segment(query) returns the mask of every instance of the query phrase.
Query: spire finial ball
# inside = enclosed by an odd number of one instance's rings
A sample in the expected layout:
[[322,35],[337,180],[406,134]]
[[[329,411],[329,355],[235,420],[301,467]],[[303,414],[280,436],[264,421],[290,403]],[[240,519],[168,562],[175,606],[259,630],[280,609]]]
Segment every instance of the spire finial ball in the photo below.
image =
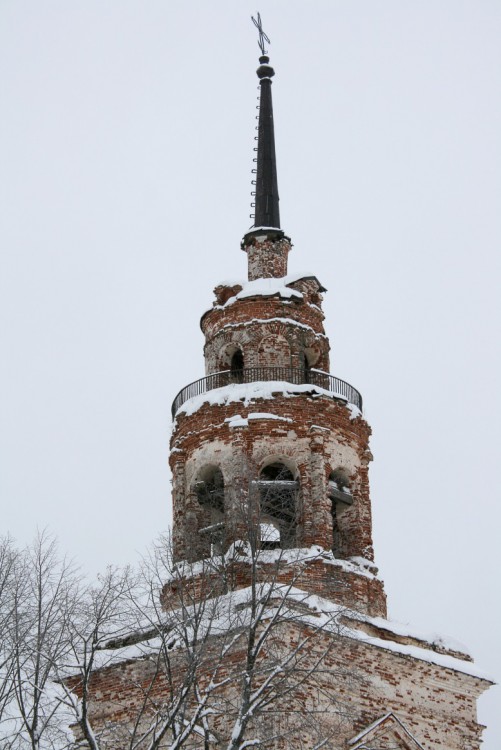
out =
[[259,79],[267,78],[271,78],[275,75],[275,71],[269,64],[269,56],[264,55],[259,58],[260,65],[256,72]]

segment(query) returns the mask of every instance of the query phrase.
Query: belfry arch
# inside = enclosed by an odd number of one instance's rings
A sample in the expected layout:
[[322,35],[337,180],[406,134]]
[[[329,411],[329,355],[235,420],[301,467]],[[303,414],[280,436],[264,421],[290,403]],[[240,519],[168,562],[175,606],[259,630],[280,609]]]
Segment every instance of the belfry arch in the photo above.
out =
[[295,546],[298,510],[299,482],[289,467],[281,461],[274,461],[264,466],[261,470],[257,482],[259,506],[259,515],[261,523],[270,525],[276,528],[278,534],[277,545],[284,549]]
[[220,467],[209,465],[202,468],[198,473],[193,489],[199,506],[197,515],[198,519],[197,538],[195,542],[200,557],[223,554],[226,529],[225,506],[225,487],[223,475]]

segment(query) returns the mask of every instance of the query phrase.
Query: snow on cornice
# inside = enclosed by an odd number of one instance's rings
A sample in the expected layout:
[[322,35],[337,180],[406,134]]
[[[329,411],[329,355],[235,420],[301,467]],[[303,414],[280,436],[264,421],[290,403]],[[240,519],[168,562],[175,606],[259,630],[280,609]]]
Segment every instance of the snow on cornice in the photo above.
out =
[[291,423],[294,421],[290,418],[284,417],[269,413],[259,413],[250,413],[243,419],[239,413],[225,419],[224,422],[231,428],[244,426],[248,426],[248,420],[276,420]]
[[[183,413],[189,416],[193,414],[205,404],[216,405],[223,405],[243,401],[244,406],[251,404],[257,399],[272,399],[278,394],[291,397],[300,394],[311,394],[339,399],[346,403],[348,399],[342,394],[336,393],[312,384],[294,384],[283,381],[258,381],[244,384],[232,384],[215,389],[188,399],[177,411],[176,416]],[[350,409],[350,418],[353,419],[362,414],[355,405],[347,404]]]
[[449,636],[444,636],[434,632],[425,632],[415,628],[411,625],[387,620],[381,617],[372,617],[358,616],[359,619],[379,629],[388,630],[397,636],[414,638],[416,640],[426,642],[449,651],[453,651],[461,653],[468,657],[472,656],[467,646],[461,642]]
[[290,288],[290,285],[302,279],[315,279],[321,288],[320,283],[315,275],[309,272],[302,272],[294,274],[290,274],[284,277],[276,278],[261,278],[250,281],[234,280],[226,280],[217,285],[216,288],[220,286],[229,287],[242,286],[241,291],[231,297],[222,305],[217,305],[210,309],[224,309],[233,304],[240,299],[256,296],[273,296],[278,295],[282,298],[288,299],[292,298],[303,299],[302,293]]
[[473,662],[438,652],[424,647],[399,643],[395,641],[380,638],[368,635],[364,631],[348,628],[343,634],[349,637],[352,637],[365,643],[397,654],[410,657],[424,662],[431,663],[444,668],[459,672],[490,682],[494,682],[493,678],[483,670],[476,666]]
[[[257,556],[257,565],[274,565],[278,563],[286,565],[306,565],[317,561],[342,569],[344,572],[373,580],[381,580],[376,573],[377,569],[371,561],[359,557],[348,560],[336,558],[331,550],[326,550],[318,545],[312,545],[312,547],[268,550],[260,550]],[[176,564],[176,576],[189,578],[205,574],[212,569],[216,570],[224,563],[228,563],[237,558],[239,562],[251,564],[253,559],[249,546],[246,542],[241,540],[234,543],[223,557],[206,558],[197,562],[188,563],[182,560]]]

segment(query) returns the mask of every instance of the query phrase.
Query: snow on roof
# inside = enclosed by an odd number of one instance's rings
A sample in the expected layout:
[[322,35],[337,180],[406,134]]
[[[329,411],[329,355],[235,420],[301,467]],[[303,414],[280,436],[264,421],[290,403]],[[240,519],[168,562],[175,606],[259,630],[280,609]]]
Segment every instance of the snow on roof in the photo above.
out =
[[273,296],[278,294],[282,298],[289,299],[294,297],[300,299],[303,297],[302,293],[290,288],[290,285],[299,280],[309,278],[317,278],[314,274],[307,272],[302,272],[278,278],[261,278],[250,281],[236,280],[228,280],[222,282],[216,286],[222,286],[233,287],[239,285],[242,287],[241,291],[228,299],[224,305],[218,305],[210,309],[223,309],[233,304],[239,299],[256,296]]
[[459,652],[467,656],[471,657],[471,653],[466,645],[451,637],[442,635],[432,631],[427,632],[421,631],[408,624],[399,623],[379,617],[371,618],[370,624],[382,629],[389,630],[396,635],[400,636],[409,637],[421,641],[426,642],[450,651]]
[[286,286],[283,278],[270,278],[268,279],[258,279],[242,283],[242,290],[235,295],[229,298],[224,305],[219,305],[214,309],[222,309],[234,304],[237,300],[249,297],[258,296],[271,296],[278,295],[282,298],[288,299],[295,297],[302,300],[303,294]]
[[[310,594],[297,587],[272,581],[258,584],[259,591],[255,592],[252,586],[232,591],[214,600],[208,600],[206,617],[207,625],[215,636],[227,634],[236,628],[241,631],[252,617],[250,604],[254,595],[260,600],[269,597],[269,606],[263,614],[263,621],[272,619],[281,601],[292,606],[281,611],[279,620],[283,621],[288,612],[293,622],[298,620],[315,628],[359,641],[378,648],[491,682],[492,678],[472,662],[432,650],[434,642],[423,641],[423,646],[409,645],[369,635],[356,627],[357,620],[379,627],[384,623],[384,630],[401,634],[403,626],[382,619],[365,616],[317,595]],[[161,645],[161,637],[155,637],[121,648],[99,652],[99,662],[95,667],[102,668],[118,662],[143,657],[158,650]],[[166,630],[172,631],[173,648],[177,647],[175,641],[175,629],[179,626],[175,612],[168,615],[165,625]],[[302,604],[300,615],[295,604]],[[199,635],[202,627],[199,622],[198,629]]]
[[444,654],[423,647],[398,643],[394,641],[383,639],[365,634],[363,631],[353,630],[352,636],[368,644],[399,654],[407,656],[448,669],[464,673],[474,677],[492,682],[494,681],[485,671],[476,666],[473,662]]
[[[251,404],[256,399],[273,399],[276,394],[293,397],[298,394],[311,393],[320,396],[324,395],[340,399],[346,403],[346,397],[342,394],[336,393],[312,384],[294,384],[283,381],[258,381],[244,384],[232,384],[215,389],[188,399],[178,410],[176,415],[183,413],[189,416],[193,414],[205,404],[216,405],[223,405],[243,401],[244,406]],[[348,404],[350,411],[350,418],[354,419],[362,413],[356,406]]]

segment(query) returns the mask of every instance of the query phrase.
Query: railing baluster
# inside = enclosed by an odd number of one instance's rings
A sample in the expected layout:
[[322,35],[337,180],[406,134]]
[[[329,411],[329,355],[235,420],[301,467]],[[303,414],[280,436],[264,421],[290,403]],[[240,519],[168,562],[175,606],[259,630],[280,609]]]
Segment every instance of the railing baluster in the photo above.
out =
[[181,406],[191,398],[234,383],[250,383],[262,381],[283,381],[298,384],[308,383],[322,388],[334,395],[339,395],[362,410],[362,398],[360,393],[347,382],[322,371],[283,367],[261,367],[245,368],[236,372],[228,370],[213,373],[190,384],[181,389],[175,398],[172,407],[172,413],[173,419]]

